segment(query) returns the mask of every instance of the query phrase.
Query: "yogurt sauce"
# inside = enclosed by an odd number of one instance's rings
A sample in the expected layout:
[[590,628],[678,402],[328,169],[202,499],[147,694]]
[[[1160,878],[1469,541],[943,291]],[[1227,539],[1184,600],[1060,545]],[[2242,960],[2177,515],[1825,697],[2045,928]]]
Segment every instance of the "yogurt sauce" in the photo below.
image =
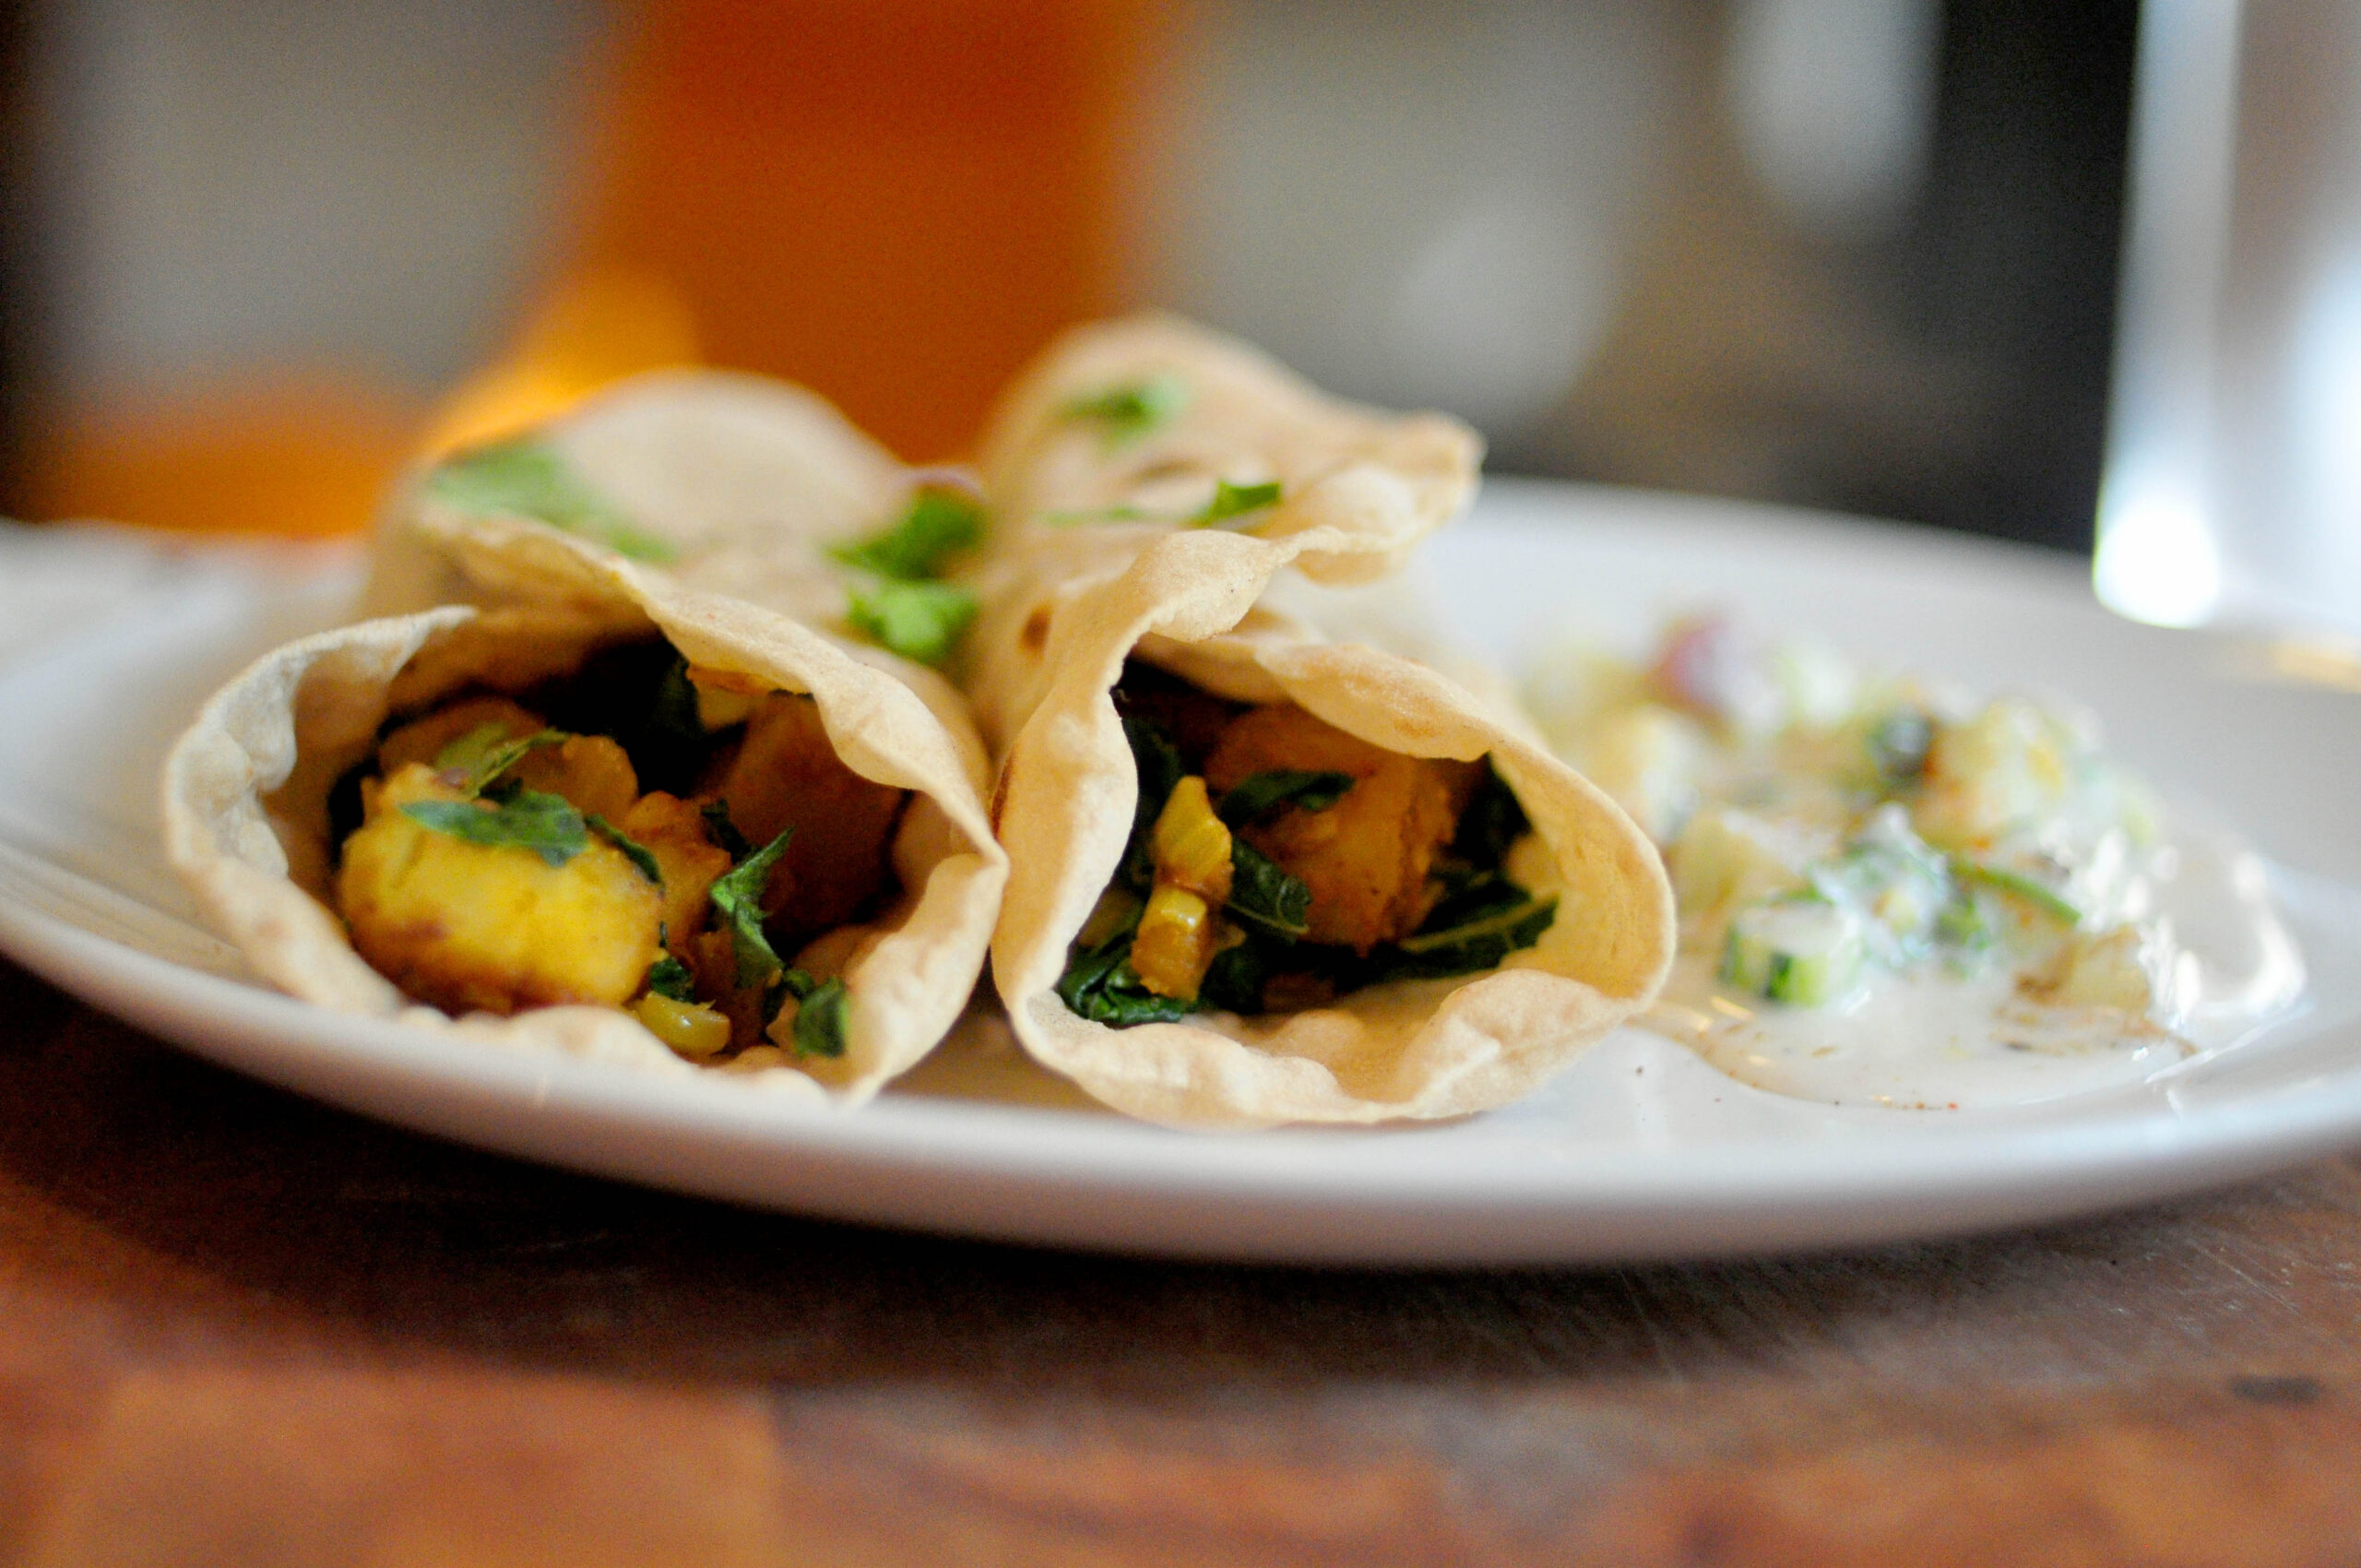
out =
[[1847,1000],[1827,1007],[1790,1007],[1717,984],[1715,955],[1683,950],[1662,998],[1639,1024],[1688,1044],[1720,1071],[1767,1091],[1833,1104],[1943,1110],[2014,1105],[2132,1085],[2180,1062],[2225,1050],[2296,1000],[2305,972],[2297,946],[2270,902],[2261,861],[2226,833],[2206,831],[2153,853],[2144,878],[2153,912],[2140,923],[2172,947],[2157,1004],[2143,1017],[2114,1008],[2047,1005],[2029,995],[2015,968],[1963,978],[1934,965],[1874,975]]
[[[1690,1046],[1715,1068],[1764,1091],[1837,1105],[1938,1110],[2019,1105],[2125,1087],[2233,1045],[2296,1001],[2306,981],[2299,949],[2271,903],[2263,864],[2232,833],[2163,807],[2097,752],[2094,726],[2012,699],[1976,708],[1793,652],[1750,647],[1719,622],[1677,623],[1653,667],[1594,659],[1568,698],[1535,705],[1558,748],[1627,806],[1665,849],[1681,904],[1681,949],[1664,995],[1640,1024]],[[1929,914],[1931,898],[1957,916],[1983,907],[1968,936]],[[1887,738],[1899,713],[1921,744],[1899,755]]]

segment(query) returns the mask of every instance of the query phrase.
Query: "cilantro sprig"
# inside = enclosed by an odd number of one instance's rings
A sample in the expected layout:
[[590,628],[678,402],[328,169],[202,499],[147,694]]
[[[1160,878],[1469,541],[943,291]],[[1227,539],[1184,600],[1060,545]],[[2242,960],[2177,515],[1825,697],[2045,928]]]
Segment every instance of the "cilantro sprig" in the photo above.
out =
[[791,1031],[797,1055],[838,1058],[846,1053],[849,1000],[842,979],[834,978],[812,986],[808,977],[803,977],[809,989],[799,997],[799,1008]]
[[926,489],[918,492],[894,527],[860,541],[833,548],[830,553],[840,562],[891,579],[921,580],[939,576],[949,557],[979,542],[984,529],[980,509],[965,495],[944,490]]
[[565,865],[587,845],[587,827],[582,814],[561,796],[519,789],[493,806],[476,800],[410,802],[399,807],[403,814],[431,829],[476,845],[495,848],[517,848],[532,850],[552,870]]
[[434,756],[433,766],[465,792],[478,796],[535,750],[563,744],[571,735],[552,728],[512,739],[506,727],[496,720],[481,725],[445,744]]
[[487,514],[510,514],[536,519],[601,542],[626,556],[659,564],[677,559],[678,551],[667,541],[646,531],[582,481],[552,448],[529,438],[494,444],[450,459],[433,471],[425,484],[433,498],[461,510]]
[[978,600],[966,588],[942,582],[886,580],[868,593],[855,592],[849,598],[848,618],[855,628],[894,652],[919,663],[937,667],[948,659],[959,636],[979,614]]
[[1186,408],[1191,397],[1188,384],[1176,375],[1162,373],[1133,383],[1114,386],[1071,398],[1059,410],[1067,421],[1097,424],[1107,448],[1116,449],[1140,440],[1176,417]]
[[532,750],[564,742],[567,733],[549,729],[512,740],[498,723],[486,723],[453,740],[436,754],[433,766],[463,793],[463,800],[410,802],[399,807],[403,814],[426,827],[481,847],[529,849],[552,869],[563,867],[587,846],[590,828],[582,814],[561,796],[503,783],[504,777]]
[[760,900],[772,870],[785,851],[795,829],[789,826],[762,849],[744,857],[730,872],[713,881],[709,892],[710,903],[731,934],[736,965],[736,982],[742,988],[767,985],[787,968],[765,936]]
[[895,526],[864,540],[830,551],[835,559],[872,577],[872,584],[848,588],[847,618],[854,629],[903,657],[932,666],[943,663],[979,612],[978,601],[967,589],[938,580],[950,558],[979,542],[984,530],[981,512],[968,498],[950,491],[919,490]]
[[1276,481],[1240,485],[1222,479],[1205,505],[1192,513],[1155,512],[1125,502],[1097,507],[1045,513],[1038,521],[1056,528],[1125,522],[1164,522],[1189,529],[1220,528],[1229,531],[1249,531],[1261,524],[1261,515],[1279,504],[1284,495],[1283,482]]
[[625,856],[645,878],[660,889],[665,885],[660,865],[652,852],[598,814],[586,815],[586,825],[589,830]]
[[1186,519],[1186,526],[1192,528],[1218,527],[1234,530],[1245,527],[1237,520],[1253,516],[1277,505],[1282,497],[1282,484],[1276,481],[1240,486],[1226,480],[1217,481],[1216,492],[1204,507]]

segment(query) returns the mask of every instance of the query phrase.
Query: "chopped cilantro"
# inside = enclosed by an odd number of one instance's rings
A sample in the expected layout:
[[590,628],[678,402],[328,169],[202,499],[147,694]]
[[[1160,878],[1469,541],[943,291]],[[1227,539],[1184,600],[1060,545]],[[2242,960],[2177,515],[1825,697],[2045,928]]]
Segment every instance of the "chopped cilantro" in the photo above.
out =
[[652,852],[627,836],[599,814],[592,814],[586,817],[587,826],[593,832],[624,855],[647,879],[660,889],[664,885],[660,866]]
[[847,1047],[848,995],[842,979],[831,979],[802,992],[792,1029],[794,1048],[799,1056],[843,1057]]
[[1165,374],[1073,398],[1061,408],[1062,416],[1070,421],[1098,424],[1108,448],[1117,448],[1142,438],[1183,411],[1190,398],[1190,387],[1179,376]]
[[1277,481],[1239,486],[1226,480],[1218,481],[1213,497],[1203,509],[1187,519],[1187,526],[1193,528],[1229,527],[1235,520],[1262,511],[1279,503],[1283,486]]
[[583,815],[561,796],[519,789],[495,806],[475,802],[426,801],[405,803],[400,809],[405,815],[429,828],[483,847],[525,849],[535,852],[552,868],[563,867],[587,846],[587,833]]
[[700,814],[715,845],[729,854],[734,862],[744,860],[753,848],[733,823],[727,799],[716,798],[700,808]]
[[791,996],[800,1000],[810,993],[815,984],[807,973],[799,968],[790,968],[778,972],[765,986],[761,999],[760,1016],[765,1032],[774,1024],[787,999]]
[[455,457],[436,469],[425,481],[430,495],[454,507],[480,513],[504,513],[533,518],[601,542],[627,556],[658,564],[675,559],[678,553],[669,543],[643,530],[584,483],[553,450],[528,438],[500,443]]
[[742,988],[766,984],[786,968],[765,936],[760,901],[771,871],[784,852],[795,829],[789,826],[761,849],[746,857],[710,886],[712,909],[726,921],[733,940],[737,984]]
[[918,491],[897,523],[885,531],[857,543],[835,548],[829,552],[839,561],[891,579],[917,581],[937,577],[948,557],[977,543],[982,538],[982,516],[977,505],[965,495],[937,488]]
[[852,593],[847,616],[854,627],[896,654],[931,666],[942,664],[949,656],[955,642],[978,613],[978,602],[968,590],[946,583],[886,580],[872,593]]
[[456,785],[471,795],[482,793],[533,750],[561,744],[571,737],[567,732],[549,728],[517,739],[508,739],[504,727],[495,721],[481,725],[448,743],[435,754],[434,766],[439,773],[461,775]]
[[1039,519],[1044,524],[1055,527],[1065,527],[1087,524],[1152,520],[1156,516],[1133,505],[1117,504],[1100,507],[1043,514]]

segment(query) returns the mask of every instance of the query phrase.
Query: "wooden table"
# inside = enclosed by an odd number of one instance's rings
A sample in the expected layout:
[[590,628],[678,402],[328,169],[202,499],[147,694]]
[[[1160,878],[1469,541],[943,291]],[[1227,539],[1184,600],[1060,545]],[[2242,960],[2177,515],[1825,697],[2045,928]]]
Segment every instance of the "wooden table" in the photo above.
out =
[[2335,1161],[2206,1199],[2040,1231],[1820,1258],[1608,1271],[1374,1274],[1173,1265],[995,1247],[790,1220],[553,1172],[390,1130],[204,1066],[0,963],[0,1562],[39,1564],[1169,1564],[1196,1563],[2357,1564],[2361,1546],[2361,1171]]

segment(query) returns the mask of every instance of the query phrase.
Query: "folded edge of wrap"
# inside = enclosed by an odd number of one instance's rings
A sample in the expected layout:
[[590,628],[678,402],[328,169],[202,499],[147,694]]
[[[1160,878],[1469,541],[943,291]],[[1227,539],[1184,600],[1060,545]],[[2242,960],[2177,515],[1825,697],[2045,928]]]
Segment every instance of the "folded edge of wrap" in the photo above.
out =
[[[1014,867],[993,944],[994,977],[1018,1038],[1034,1056],[1114,1108],[1160,1123],[1198,1128],[1250,1128],[1288,1122],[1360,1123],[1452,1116],[1493,1108],[1520,1097],[1655,997],[1674,956],[1671,889],[1655,849],[1619,807],[1535,742],[1528,725],[1419,664],[1362,646],[1326,643],[1277,631],[1234,634],[1287,552],[1276,541],[1251,551],[1240,538],[1179,533],[1151,544],[1120,578],[1060,604],[1044,640],[1042,690],[1009,745],[995,794],[995,821]],[[1489,972],[1457,980],[1385,982],[1303,1012],[1250,1020],[1221,1015],[1116,1029],[1074,1016],[1054,992],[1070,947],[1116,870],[1131,830],[1139,782],[1110,693],[1134,652],[1223,696],[1248,701],[1287,700],[1376,745],[1408,755],[1471,760],[1486,755],[1520,801],[1555,867],[1560,912],[1538,944]]]
[[[1341,585],[1369,581],[1400,569],[1420,539],[1465,513],[1476,492],[1483,443],[1476,432],[1445,413],[1389,413],[1331,397],[1250,344],[1169,314],[1149,313],[1076,327],[1053,342],[1003,393],[988,419],[979,461],[997,517],[995,548],[1023,552],[1098,531],[1124,540],[1156,537],[1176,524],[1043,520],[1129,505],[1149,512],[1201,506],[1219,479],[1240,483],[1279,482],[1281,498],[1253,530],[1269,540],[1304,535],[1296,567],[1312,580]],[[1175,407],[1134,434],[1120,439],[1074,411],[1090,398],[1163,378],[1183,388]]]
[[[818,395],[787,382],[744,373],[702,369],[651,372],[611,386],[542,423],[476,450],[523,444],[545,448],[583,490],[683,583],[764,604],[817,625],[841,626],[845,588],[825,552],[882,524],[896,500],[928,473],[908,469]],[[462,505],[436,491],[437,469],[469,456],[458,452],[419,466],[395,490],[379,518],[363,613],[378,616],[470,598],[468,581],[452,569],[459,541],[486,534],[570,531],[532,514]],[[568,536],[588,546],[614,545],[595,522]]]

